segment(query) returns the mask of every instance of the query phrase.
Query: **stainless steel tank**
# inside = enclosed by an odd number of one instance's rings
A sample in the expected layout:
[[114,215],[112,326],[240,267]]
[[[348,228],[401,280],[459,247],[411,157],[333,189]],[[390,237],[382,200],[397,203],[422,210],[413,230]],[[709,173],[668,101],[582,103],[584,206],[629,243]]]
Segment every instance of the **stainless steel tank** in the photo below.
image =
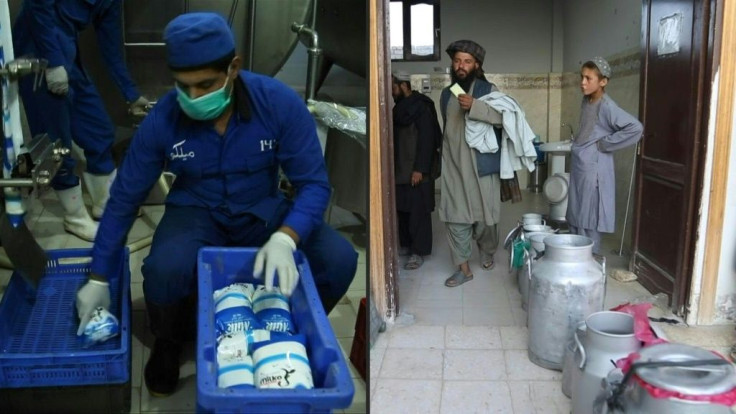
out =
[[[366,71],[366,1],[360,0],[124,0],[123,23],[124,51],[128,67],[142,94],[154,99],[172,88],[173,82],[167,67],[162,34],[167,23],[180,13],[196,11],[212,11],[220,13],[230,22],[236,41],[236,51],[243,59],[243,69],[272,76],[276,75],[282,68],[296,47],[299,37],[290,29],[293,22],[313,26],[318,34],[323,56],[314,72],[317,77],[317,90],[322,85],[333,64],[364,78]],[[80,52],[85,67],[94,79],[111,117],[116,125],[130,126],[132,121],[127,112],[127,106],[109,75],[98,50],[94,31],[90,28],[80,35]]]
[[593,241],[588,237],[567,234],[549,236],[544,239],[545,255],[533,264],[529,295],[528,312],[529,341],[528,354],[531,362],[548,369],[561,370],[565,351],[565,346],[579,323],[591,314],[602,310],[605,296],[605,261],[602,265],[595,260],[592,253]]

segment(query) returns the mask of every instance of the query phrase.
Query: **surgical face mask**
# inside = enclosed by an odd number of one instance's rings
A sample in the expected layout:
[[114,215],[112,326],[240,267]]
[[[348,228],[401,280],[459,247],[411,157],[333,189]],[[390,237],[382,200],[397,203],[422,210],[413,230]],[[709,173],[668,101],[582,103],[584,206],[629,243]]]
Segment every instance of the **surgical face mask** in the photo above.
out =
[[176,84],[177,95],[177,99],[181,108],[190,118],[201,121],[214,119],[220,116],[231,102],[231,91],[226,90],[229,77],[225,81],[224,85],[219,89],[194,99],[190,98],[186,92],[181,89]]

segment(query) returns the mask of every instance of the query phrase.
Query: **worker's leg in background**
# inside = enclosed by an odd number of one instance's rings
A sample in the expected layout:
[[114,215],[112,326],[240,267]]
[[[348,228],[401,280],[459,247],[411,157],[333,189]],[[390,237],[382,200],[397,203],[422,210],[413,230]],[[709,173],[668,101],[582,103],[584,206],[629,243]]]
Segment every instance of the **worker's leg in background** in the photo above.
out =
[[102,216],[109,194],[109,189],[115,174],[115,166],[112,154],[112,150],[114,142],[114,126],[106,110],[105,105],[95,86],[79,64],[74,64],[69,74],[72,93],[71,126],[72,139],[84,152],[86,167],[84,174],[84,181],[93,203],[92,216],[98,219]]
[[[72,144],[71,125],[73,121],[72,116],[72,90],[66,95],[56,95],[49,92],[46,87],[45,80],[34,92],[33,87],[33,77],[22,77],[19,84],[19,89],[30,131],[33,136],[43,133],[47,133],[52,141],[60,140],[62,145],[71,150]],[[76,164],[74,157],[70,154],[63,158],[62,163],[53,180],[52,185],[64,209],[64,230],[84,240],[93,241],[96,235],[97,225],[90,217],[83,200],[80,182],[74,171]]]

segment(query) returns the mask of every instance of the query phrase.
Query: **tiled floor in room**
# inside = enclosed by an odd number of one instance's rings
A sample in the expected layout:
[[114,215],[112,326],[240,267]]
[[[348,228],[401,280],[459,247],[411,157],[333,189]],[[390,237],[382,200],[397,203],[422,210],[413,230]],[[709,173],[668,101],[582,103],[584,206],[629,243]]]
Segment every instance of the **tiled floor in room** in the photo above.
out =
[[[527,356],[528,331],[526,327],[526,313],[521,306],[521,297],[515,279],[509,272],[509,254],[500,247],[495,256],[496,266],[491,272],[480,269],[476,251],[470,263],[475,279],[457,288],[444,287],[444,280],[454,272],[443,224],[438,221],[436,211],[433,215],[434,244],[433,255],[425,258],[424,266],[412,271],[399,270],[399,292],[401,311],[394,324],[378,337],[370,352],[370,411],[381,414],[400,413],[570,413],[570,401],[561,391],[561,372],[544,369],[533,364]],[[733,326],[687,328],[659,326],[671,340],[702,346],[727,355],[728,347],[734,343]],[[503,203],[499,233],[502,240],[525,212],[549,213],[543,195],[522,191],[523,201],[517,204]],[[605,309],[633,299],[650,297],[650,293],[637,282],[621,283],[608,277]],[[617,255],[620,240],[604,238],[602,251],[607,257],[608,269],[627,269],[628,257]]]
[[[194,345],[185,350],[184,362],[181,368],[180,383],[176,393],[166,398],[151,397],[143,382],[143,369],[153,343],[153,337],[148,329],[142,286],[141,265],[150,250],[147,246],[131,253],[130,258],[131,280],[131,295],[133,304],[132,387],[132,400],[131,413],[188,413],[196,411],[196,382]],[[360,299],[365,297],[366,279],[366,263],[365,248],[353,243],[359,254],[358,267],[355,278],[346,295],[328,317],[350,369],[355,388],[355,395],[351,406],[344,410],[337,410],[336,413],[366,413],[366,385],[348,359],[352,344]],[[90,248],[91,244],[65,232],[62,223],[62,208],[52,192],[48,192],[39,199],[32,200],[25,220],[40,244],[45,249]],[[153,230],[163,214],[164,209],[162,205],[143,207],[144,215],[136,221],[128,237],[129,246],[153,234]],[[339,229],[353,227],[357,222],[350,214],[336,207],[332,213],[331,224]],[[6,269],[0,269],[0,298],[4,292],[13,271]],[[343,233],[348,240],[352,240],[353,234]]]

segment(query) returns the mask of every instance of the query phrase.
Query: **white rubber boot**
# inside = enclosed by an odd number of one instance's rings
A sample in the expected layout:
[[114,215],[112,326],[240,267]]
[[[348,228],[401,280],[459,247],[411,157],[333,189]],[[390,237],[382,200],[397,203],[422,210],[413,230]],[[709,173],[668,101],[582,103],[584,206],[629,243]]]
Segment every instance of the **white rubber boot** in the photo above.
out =
[[102,216],[107,202],[109,198],[109,191],[113,181],[117,173],[116,169],[108,174],[97,175],[86,172],[83,173],[84,182],[86,188],[89,193],[92,200],[92,216],[95,220],[99,220]]
[[64,190],[57,190],[56,193],[65,211],[64,222],[64,229],[68,232],[86,241],[93,242],[98,228],[98,224],[92,220],[87,210],[82,197],[81,185]]

